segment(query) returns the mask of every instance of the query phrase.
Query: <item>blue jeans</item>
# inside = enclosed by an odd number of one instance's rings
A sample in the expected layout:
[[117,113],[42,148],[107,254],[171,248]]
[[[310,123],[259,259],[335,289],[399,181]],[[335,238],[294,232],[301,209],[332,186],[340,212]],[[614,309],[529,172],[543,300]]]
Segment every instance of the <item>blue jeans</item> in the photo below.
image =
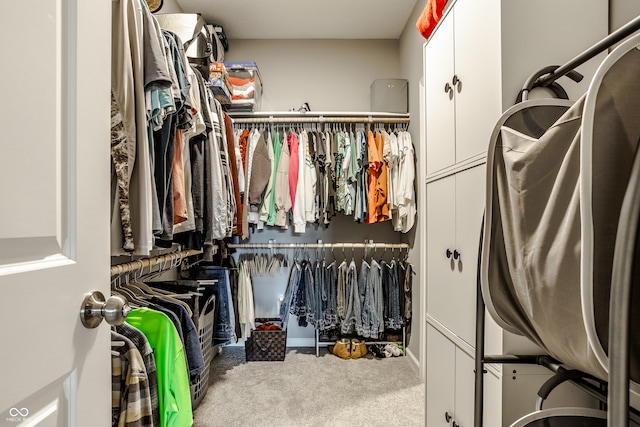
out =
[[203,266],[198,269],[196,279],[213,280],[217,280],[217,284],[213,288],[216,302],[214,318],[213,344],[222,346],[238,342],[235,330],[235,315],[234,308],[230,286],[229,271],[226,267],[210,266]]
[[325,320],[325,314],[328,303],[328,288],[326,282],[326,263],[323,261],[316,261],[314,267],[314,288],[315,292],[314,311],[314,325],[316,330],[322,331],[326,329]]
[[382,263],[383,273],[383,280],[385,299],[385,324],[386,328],[394,330],[401,329],[403,322],[400,311],[400,293],[396,262],[393,259],[390,264],[383,261]]
[[324,320],[325,328],[328,329],[334,328],[338,325],[337,302],[337,267],[335,261],[326,267],[325,276],[325,286],[327,289],[327,302],[326,308],[324,311]]
[[373,310],[372,299],[372,290],[371,283],[369,279],[370,275],[370,265],[363,259],[358,280],[359,286],[360,298],[362,309],[362,328],[359,332],[360,335],[366,338],[371,337],[371,319]]
[[296,260],[291,267],[288,283],[280,310],[280,318],[282,321],[283,329],[287,328],[290,313],[298,287],[302,272],[301,264]]
[[376,260],[372,260],[370,267],[370,271],[369,280],[372,292],[372,297],[370,301],[371,313],[370,321],[371,323],[370,338],[378,339],[380,334],[384,331],[384,298],[382,280],[382,269],[380,265]]
[[347,270],[346,291],[346,298],[347,304],[345,312],[345,318],[342,324],[341,330],[343,334],[357,333],[361,335],[362,327],[362,319],[360,299],[360,294],[358,288],[358,280],[356,267],[354,262],[351,261]]

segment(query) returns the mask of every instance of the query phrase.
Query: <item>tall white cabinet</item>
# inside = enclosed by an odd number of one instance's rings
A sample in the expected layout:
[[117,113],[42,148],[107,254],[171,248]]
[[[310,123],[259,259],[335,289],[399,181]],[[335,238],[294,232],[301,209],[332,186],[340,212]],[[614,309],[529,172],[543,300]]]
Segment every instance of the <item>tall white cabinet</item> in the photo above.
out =
[[[485,193],[486,152],[492,130],[501,113],[513,104],[527,77],[547,65],[561,65],[607,35],[608,3],[597,0],[544,0],[533,2],[526,0],[452,0],[438,26],[424,46],[425,124],[427,177],[423,177],[427,196],[427,251],[425,264],[427,268],[427,345],[426,426],[431,427],[450,426],[473,427],[473,404],[476,286],[478,248]],[[537,388],[550,375],[541,367],[490,366],[485,377],[484,426],[508,426],[516,419],[533,409]],[[524,338],[507,334],[488,318],[485,345],[487,354],[540,352]],[[594,60],[577,69],[586,76],[581,85],[563,79],[559,81],[574,100],[586,91],[588,81],[600,62]],[[583,399],[579,394],[569,390],[569,401]]]

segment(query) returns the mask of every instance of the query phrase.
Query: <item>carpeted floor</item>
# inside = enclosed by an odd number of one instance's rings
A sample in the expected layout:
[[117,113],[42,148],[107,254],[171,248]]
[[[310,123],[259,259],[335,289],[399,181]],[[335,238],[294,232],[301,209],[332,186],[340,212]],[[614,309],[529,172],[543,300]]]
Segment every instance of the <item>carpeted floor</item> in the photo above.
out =
[[320,357],[316,357],[314,348],[288,349],[284,362],[245,362],[244,347],[225,347],[211,362],[210,388],[194,414],[194,427],[274,427],[351,426],[358,427],[385,426],[399,426],[416,427],[425,425],[424,386],[407,358],[401,357],[375,359],[370,354],[362,358],[353,360],[343,360],[329,353],[326,348],[320,348]]

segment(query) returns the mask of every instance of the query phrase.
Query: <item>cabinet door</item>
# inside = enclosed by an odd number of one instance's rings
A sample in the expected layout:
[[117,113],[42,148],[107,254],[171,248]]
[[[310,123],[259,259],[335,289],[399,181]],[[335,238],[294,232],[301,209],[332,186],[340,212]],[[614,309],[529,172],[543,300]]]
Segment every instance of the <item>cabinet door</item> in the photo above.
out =
[[457,426],[462,427],[472,427],[474,416],[474,385],[475,381],[474,370],[474,359],[456,346],[455,351],[455,417],[454,419]]
[[[454,110],[454,95],[451,83],[454,69],[453,58],[453,20],[448,17],[443,20],[426,45],[424,55],[425,98],[427,161],[427,175],[444,168],[455,163],[455,133]],[[449,90],[445,92],[445,85],[449,85]]]
[[430,325],[427,325],[427,343],[426,360],[427,366],[426,375],[426,426],[433,427],[450,426],[454,415],[455,381],[455,347],[453,343],[447,339],[434,328]]
[[453,276],[455,265],[452,254],[455,249],[455,176],[451,176],[427,184],[427,313],[455,333],[456,328],[457,302],[454,297]]
[[471,345],[475,346],[475,336],[476,296],[477,282],[479,239],[485,203],[485,194],[486,168],[484,164],[456,174],[455,211],[455,247],[458,257],[455,266],[454,282],[452,287],[455,291],[456,305],[456,334]]
[[503,404],[501,378],[490,372],[484,374],[483,426],[502,426],[502,408]]
[[484,208],[485,180],[485,166],[481,165],[448,177],[427,184],[427,313],[468,343],[475,345],[475,319],[478,253],[480,232]]
[[455,74],[460,82],[456,85],[455,94],[456,109],[455,114],[456,130],[455,161],[460,162],[486,151],[493,128],[502,111],[502,82],[500,1],[457,0],[454,7],[455,29]]

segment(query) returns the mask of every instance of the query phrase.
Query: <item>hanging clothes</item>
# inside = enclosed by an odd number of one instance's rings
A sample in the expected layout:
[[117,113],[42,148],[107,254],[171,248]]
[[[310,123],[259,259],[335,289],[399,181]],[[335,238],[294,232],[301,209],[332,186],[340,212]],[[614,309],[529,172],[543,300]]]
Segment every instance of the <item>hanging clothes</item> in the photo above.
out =
[[[150,403],[152,412],[152,423],[142,423],[148,425],[159,426],[160,422],[158,396],[158,386],[155,360],[152,349],[145,335],[138,329],[125,322],[121,325],[113,326],[112,329],[119,334],[126,337],[133,343],[140,353],[144,364],[149,388]],[[112,340],[114,339],[112,334]]]
[[111,336],[112,343],[117,342],[119,346],[112,346],[111,364],[112,368],[112,426],[130,427],[135,426],[153,426],[153,412],[151,402],[149,382],[144,361],[138,349],[132,341],[122,335],[112,331]]
[[253,290],[250,273],[242,261],[238,266],[238,275],[239,279],[238,286],[238,311],[240,322],[241,331],[240,340],[247,340],[251,335],[251,331],[255,329],[256,325],[255,320],[255,312],[253,294]]
[[115,98],[112,89],[111,94],[111,157],[116,177],[117,187],[117,195],[120,217],[123,233],[123,239],[122,248],[128,252],[133,251],[135,247],[133,239],[133,233],[131,223],[130,198],[129,193],[130,180],[131,176],[130,171],[129,160],[130,154],[128,148],[130,145],[124,128],[121,110]]
[[396,211],[393,215],[393,220],[394,230],[406,233],[410,231],[414,225],[417,212],[416,194],[415,187],[415,153],[413,144],[409,132],[403,131],[397,132],[398,153],[397,176],[395,177],[394,192]]
[[362,329],[362,305],[360,299],[359,285],[358,280],[355,262],[352,260],[349,264],[346,271],[345,290],[346,303],[345,310],[344,319],[341,325],[341,330],[343,334],[357,333],[361,335]]
[[324,259],[316,260],[313,264],[306,259],[296,259],[291,267],[284,299],[279,313],[282,321],[286,326],[290,314],[296,315],[300,326],[311,325],[321,333],[334,332],[374,339],[382,339],[389,334],[396,336],[400,330],[410,331],[412,312],[411,300],[413,267],[406,261],[399,261],[394,258],[389,261],[372,259],[368,261],[363,259],[358,270],[354,260],[343,260],[338,266],[335,260],[328,265]]
[[[259,221],[262,223],[268,223],[270,210],[273,203],[273,196],[275,181],[275,176],[277,169],[277,162],[274,139],[277,138],[277,134],[275,135],[270,131],[266,131],[267,136],[265,137],[270,165],[269,171],[269,177],[266,186],[262,195],[262,199],[259,208]],[[273,213],[275,214],[275,208]],[[275,220],[275,215],[274,216],[274,222]]]
[[287,229],[289,224],[288,217],[288,213],[292,208],[292,204],[289,175],[291,157],[290,156],[289,145],[284,133],[283,133],[282,137],[280,158],[278,162],[278,167],[276,175],[276,181],[274,199],[276,212],[274,225],[282,228]]
[[158,382],[158,397],[160,412],[160,427],[174,427],[191,426],[193,422],[189,382],[183,346],[175,326],[165,314],[155,310],[144,307],[132,310],[127,317],[126,322],[142,331],[147,338],[153,350],[156,362]]
[[[290,219],[293,223],[295,233],[305,233],[308,224],[327,227],[332,217],[338,212],[354,217],[354,221],[362,223],[374,223],[392,220],[394,231],[407,232],[414,226],[416,213],[414,184],[415,178],[414,152],[410,134],[403,130],[390,131],[382,128],[366,132],[362,126],[351,129],[317,131],[313,129],[289,130],[281,134],[276,130],[241,129],[236,125],[235,131],[245,154],[245,165],[253,176],[253,161],[270,164],[270,170],[263,177],[252,198],[253,209],[258,208],[258,216],[252,216],[252,222],[260,229],[265,225],[287,228]],[[283,194],[284,182],[288,183],[289,201]],[[265,145],[258,139],[258,135],[264,135]],[[256,146],[260,152],[256,159]],[[299,201],[301,208],[296,208]]]
[[[152,239],[153,203],[151,164],[147,127],[135,125],[147,122],[147,107],[145,101],[151,87],[164,88],[170,87],[171,81],[158,29],[146,3],[140,0],[126,0],[112,3],[112,90],[117,104],[120,108],[126,137],[127,167],[130,178],[129,196],[130,200],[131,223],[135,255],[148,255],[153,245]],[[131,253],[130,248],[123,249],[123,239],[122,220],[118,206],[119,201],[118,190],[114,188],[113,195],[114,207],[111,222],[111,254]]]
[[272,161],[269,152],[268,143],[263,132],[255,130],[250,138],[250,143],[248,156],[252,156],[248,159],[249,167],[248,199],[249,203],[249,222],[257,224],[259,220],[259,208],[262,202],[263,197],[263,193],[269,182],[272,169]]

